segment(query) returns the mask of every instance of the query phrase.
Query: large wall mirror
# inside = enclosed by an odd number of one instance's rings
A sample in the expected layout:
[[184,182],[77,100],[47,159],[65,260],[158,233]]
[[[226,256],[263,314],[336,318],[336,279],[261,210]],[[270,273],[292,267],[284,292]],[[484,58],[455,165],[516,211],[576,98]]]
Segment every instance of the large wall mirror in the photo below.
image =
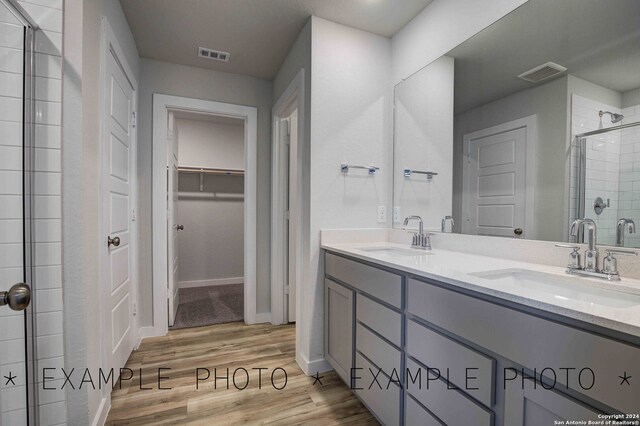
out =
[[555,241],[581,241],[581,235],[571,236],[570,225],[575,218],[591,218],[597,223],[598,244],[640,247],[640,229],[635,233],[634,223],[640,227],[640,0],[530,0],[510,14],[397,85],[394,90],[394,226],[402,227],[401,217],[420,214],[429,230],[441,230],[444,217],[451,216],[444,229],[459,233]]

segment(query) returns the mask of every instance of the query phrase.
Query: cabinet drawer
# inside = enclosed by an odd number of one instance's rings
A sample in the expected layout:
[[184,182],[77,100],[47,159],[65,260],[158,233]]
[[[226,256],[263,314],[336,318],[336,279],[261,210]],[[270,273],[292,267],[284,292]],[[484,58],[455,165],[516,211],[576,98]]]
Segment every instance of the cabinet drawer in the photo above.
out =
[[361,354],[356,353],[356,367],[363,370],[356,370],[356,375],[360,376],[361,380],[357,381],[354,387],[359,387],[363,389],[356,389],[356,393],[383,424],[388,426],[400,424],[400,397],[401,389],[393,383],[387,388],[388,379],[379,374],[378,379],[381,385],[382,389],[374,382],[371,387],[373,378],[369,370],[377,372],[378,368],[365,359]]
[[401,352],[397,349],[377,336],[358,322],[356,329],[356,349],[381,368],[386,375],[391,376],[395,372],[394,378],[402,378],[401,369]]
[[342,281],[356,288],[388,303],[396,307],[401,308],[401,287],[402,281],[401,276],[331,254],[326,252],[325,259],[325,273]]
[[[450,332],[515,362],[539,373],[545,369],[545,377],[553,379],[554,372],[558,390],[568,385],[572,389],[622,412],[636,412],[638,408],[638,393],[621,386],[619,377],[625,370],[629,376],[640,377],[640,348],[628,344],[482,300],[437,286],[415,280],[408,280],[408,311]],[[579,382],[579,373],[582,369],[591,369],[595,378],[594,386],[589,389],[593,376],[586,370],[582,380],[584,387]],[[567,382],[567,372],[562,368],[573,368]]]
[[406,426],[442,426],[443,424],[437,419],[417,403],[413,397],[407,396],[406,400],[405,423]]
[[[491,359],[453,340],[410,320],[408,324],[407,335],[407,353],[430,368],[438,369],[443,376],[447,375],[451,383],[477,399],[488,407],[492,406],[494,391],[494,361]],[[467,381],[468,377],[474,378]]]
[[491,426],[493,423],[493,413],[489,410],[465,396],[459,391],[448,388],[447,383],[441,380],[432,380],[427,383],[427,370],[422,368],[411,359],[407,359],[407,367],[412,377],[416,377],[418,371],[421,371],[420,376],[420,383],[414,383],[407,380],[407,391],[441,420],[448,425],[464,425]]
[[402,319],[401,314],[390,309],[372,300],[361,294],[356,295],[356,316],[357,320],[363,323],[384,337],[397,346],[401,348],[401,333]]

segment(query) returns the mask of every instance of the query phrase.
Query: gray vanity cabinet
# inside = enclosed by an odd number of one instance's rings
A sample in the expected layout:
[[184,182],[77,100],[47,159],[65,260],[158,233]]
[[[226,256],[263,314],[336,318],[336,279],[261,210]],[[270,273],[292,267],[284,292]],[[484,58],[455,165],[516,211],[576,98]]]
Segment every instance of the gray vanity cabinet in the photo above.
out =
[[354,298],[354,292],[350,289],[326,278],[325,283],[325,355],[327,360],[348,386],[350,383],[350,376],[353,363],[353,344]]
[[[507,389],[505,393],[505,399],[504,424],[511,426],[527,426],[554,425],[556,421],[579,420],[598,420],[598,412],[591,408],[569,397],[555,391],[533,386],[532,382],[525,380],[524,390],[520,384]],[[517,383],[522,383],[519,379]]]
[[[381,372],[381,379],[399,370],[399,385],[392,383],[388,389],[368,388],[369,380],[363,380],[365,387],[354,391],[380,421],[389,425],[432,425],[533,426],[552,424],[557,420],[597,420],[599,412],[593,405],[609,414],[619,412],[634,413],[640,406],[640,392],[620,385],[619,375],[626,371],[629,376],[640,377],[640,348],[637,338],[610,337],[605,329],[506,302],[449,285],[326,252],[325,261],[326,357],[346,383],[350,382],[352,365],[359,370],[358,375],[370,378],[369,369]],[[521,379],[521,374],[537,374],[547,384],[558,371],[555,389],[544,389],[541,384],[526,386],[530,381]],[[428,369],[438,368],[442,376],[428,382]],[[422,369],[421,386],[416,386],[416,373]],[[572,374],[565,379],[560,372],[569,368]],[[582,372],[593,372],[594,381],[591,386],[589,373],[581,377]]]

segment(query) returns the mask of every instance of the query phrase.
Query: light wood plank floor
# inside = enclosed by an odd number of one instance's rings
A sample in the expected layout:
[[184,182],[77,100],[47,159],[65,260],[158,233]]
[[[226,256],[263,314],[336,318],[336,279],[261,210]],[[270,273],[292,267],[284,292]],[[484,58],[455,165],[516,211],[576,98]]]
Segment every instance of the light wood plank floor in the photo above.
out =
[[[112,405],[106,425],[153,425],[176,424],[209,425],[268,424],[287,425],[298,424],[337,425],[374,425],[379,424],[334,372],[323,373],[322,385],[313,385],[314,379],[304,375],[295,362],[295,327],[291,325],[280,326],[262,325],[247,326],[241,322],[189,329],[171,331],[166,337],[146,339],[137,351],[132,354],[126,366],[135,372],[133,380],[122,381],[122,389],[117,385],[112,394]],[[245,390],[238,390],[233,385],[232,374],[238,367],[249,371],[249,383]],[[272,388],[271,374],[278,366],[286,370],[288,382],[282,391]],[[211,379],[201,382],[196,390],[196,368],[210,369]],[[236,385],[241,388],[247,383],[245,371],[239,369],[236,374]],[[226,379],[213,381],[215,367],[219,376],[224,376],[229,367],[230,389],[226,389]],[[162,380],[161,386],[172,390],[158,389],[158,368],[171,368],[159,374],[170,378]],[[276,371],[273,382],[278,387],[283,387],[284,373]],[[258,371],[252,368],[268,368],[262,372],[262,389],[258,384]],[[142,386],[151,390],[141,389],[139,369],[142,369]],[[206,370],[200,370],[200,378],[206,378]]]

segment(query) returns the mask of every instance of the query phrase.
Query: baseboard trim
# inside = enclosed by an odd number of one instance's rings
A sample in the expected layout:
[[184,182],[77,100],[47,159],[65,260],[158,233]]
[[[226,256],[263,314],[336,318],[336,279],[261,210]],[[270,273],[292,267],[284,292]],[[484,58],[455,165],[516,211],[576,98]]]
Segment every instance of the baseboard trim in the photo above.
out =
[[107,417],[109,411],[111,407],[110,402],[110,396],[102,398],[100,404],[92,422],[92,426],[103,426],[106,422]]
[[234,277],[230,278],[226,278],[205,280],[189,281],[183,281],[178,283],[178,288],[193,288],[210,286],[214,286],[234,284],[240,284],[244,283],[244,277]]
[[138,348],[143,339],[150,337],[156,337],[157,333],[155,327],[151,326],[147,326],[145,327],[140,327],[138,334],[138,341],[136,345],[136,349]]
[[311,361],[307,360],[305,357],[298,355],[296,361],[304,373],[309,376],[314,375],[319,372],[320,373],[328,372],[333,370],[333,367],[323,358],[316,359]]

